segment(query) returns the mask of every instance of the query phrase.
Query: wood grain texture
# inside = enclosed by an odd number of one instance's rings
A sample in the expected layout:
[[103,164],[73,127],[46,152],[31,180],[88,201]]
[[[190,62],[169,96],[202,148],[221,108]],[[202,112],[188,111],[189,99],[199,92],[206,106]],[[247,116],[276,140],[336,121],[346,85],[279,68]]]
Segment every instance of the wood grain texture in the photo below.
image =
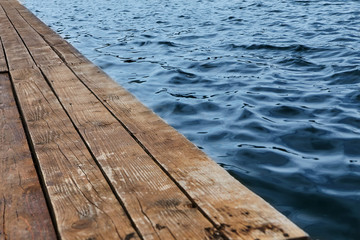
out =
[[[3,11],[2,15],[0,12],[0,35],[1,39],[7,58],[7,60],[10,70],[20,69],[27,68],[34,68],[35,65],[32,59],[27,50],[23,44],[21,38],[19,37],[12,24],[7,17]],[[3,3],[1,1],[1,6]]]
[[42,69],[44,73],[77,127],[114,187],[141,233],[144,239],[209,239],[205,229],[211,229],[212,225],[197,209],[193,207],[192,203],[175,184],[147,154],[123,127],[83,84],[77,78],[67,66],[54,66]]
[[27,49],[33,52],[32,57],[37,66],[59,65],[63,62],[59,57],[51,48],[39,34],[32,28],[15,8],[9,3],[5,4],[2,4],[3,8],[4,9],[11,24],[12,24],[18,35],[20,35],[22,41],[27,43],[26,44]]
[[38,69],[18,69],[10,72],[30,134],[55,216],[59,233],[63,239],[120,239],[129,238],[134,239],[138,238],[126,215],[78,134]]
[[7,73],[0,73],[0,184],[0,239],[56,239],[55,233],[38,178],[25,135],[17,108],[12,93],[9,76]]
[[13,6],[19,13],[24,19],[26,21],[31,21],[31,26],[36,27],[36,30],[39,34],[41,36],[46,39],[46,41],[50,44],[48,45],[54,46],[59,44],[63,44],[65,42],[63,38],[50,28],[44,23],[35,16],[35,15],[22,5],[13,3]]

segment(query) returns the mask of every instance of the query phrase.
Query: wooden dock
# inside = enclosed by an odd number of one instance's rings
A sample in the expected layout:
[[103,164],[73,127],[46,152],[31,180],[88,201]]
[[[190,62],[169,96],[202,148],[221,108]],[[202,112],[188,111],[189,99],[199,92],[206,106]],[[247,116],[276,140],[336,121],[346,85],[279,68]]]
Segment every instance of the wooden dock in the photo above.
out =
[[37,239],[81,239],[85,240],[116,239],[253,239],[308,239],[308,235],[272,207],[241,184],[180,134],[143,105],[37,18],[16,0],[0,0],[0,206],[0,240]]

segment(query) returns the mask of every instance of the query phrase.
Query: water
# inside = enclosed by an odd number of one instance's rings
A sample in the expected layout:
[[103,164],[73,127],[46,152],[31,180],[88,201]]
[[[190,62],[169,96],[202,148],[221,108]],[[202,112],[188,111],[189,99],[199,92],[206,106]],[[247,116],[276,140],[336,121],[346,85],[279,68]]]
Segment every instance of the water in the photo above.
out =
[[108,0],[96,1],[74,0],[50,0],[46,1],[24,0],[26,6],[76,47],[143,102],[207,153],[234,176],[268,201],[306,231],[315,239],[360,239],[360,117],[360,33],[360,1],[340,0],[331,1],[259,0],[224,1],[198,0]]

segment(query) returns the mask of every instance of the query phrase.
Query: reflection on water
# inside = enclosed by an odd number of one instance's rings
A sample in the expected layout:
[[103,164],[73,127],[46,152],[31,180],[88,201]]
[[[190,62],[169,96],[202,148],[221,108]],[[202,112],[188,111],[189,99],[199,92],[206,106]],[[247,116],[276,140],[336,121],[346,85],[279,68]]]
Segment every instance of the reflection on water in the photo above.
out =
[[268,201],[316,239],[360,239],[360,210],[358,206],[360,198],[360,120],[359,116],[360,104],[360,37],[358,30],[360,23],[360,7],[358,1],[240,0],[223,1],[199,0],[180,1],[176,0],[116,0],[96,1],[74,0],[50,0],[45,4],[41,1],[23,0],[30,9],[142,101],[207,153],[234,176]]

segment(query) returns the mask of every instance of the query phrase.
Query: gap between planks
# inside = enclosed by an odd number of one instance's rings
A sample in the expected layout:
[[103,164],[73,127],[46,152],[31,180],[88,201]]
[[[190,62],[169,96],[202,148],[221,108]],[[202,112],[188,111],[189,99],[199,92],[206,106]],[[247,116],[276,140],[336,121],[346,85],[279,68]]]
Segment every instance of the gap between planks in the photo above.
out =
[[35,168],[22,124],[12,91],[9,74],[5,73],[0,73],[0,178],[1,182],[0,189],[1,196],[0,203],[0,239],[55,239],[56,235],[53,226]]

